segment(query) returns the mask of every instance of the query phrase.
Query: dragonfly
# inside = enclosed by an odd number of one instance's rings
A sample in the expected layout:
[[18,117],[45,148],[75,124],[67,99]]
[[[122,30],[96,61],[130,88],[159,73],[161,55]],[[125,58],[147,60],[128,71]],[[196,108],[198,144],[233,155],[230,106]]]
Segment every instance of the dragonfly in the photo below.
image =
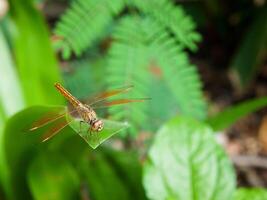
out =
[[127,92],[134,87],[132,85],[121,88],[103,92],[99,94],[94,96],[89,104],[83,103],[75,97],[65,88],[59,83],[55,83],[54,86],[66,99],[72,105],[73,109],[59,114],[49,113],[34,122],[31,126],[29,130],[33,131],[47,125],[51,123],[60,120],[56,125],[51,127],[42,137],[41,141],[44,142],[48,140],[57,134],[63,129],[73,121],[61,120],[59,119],[65,118],[67,114],[74,116],[78,115],[80,119],[80,132],[82,123],[87,123],[89,126],[87,133],[90,134],[100,133],[103,129],[105,125],[103,120],[98,117],[95,108],[102,108],[117,105],[136,102],[142,102],[151,99],[149,98],[125,99],[119,99],[107,101],[106,99],[113,96],[123,93]]

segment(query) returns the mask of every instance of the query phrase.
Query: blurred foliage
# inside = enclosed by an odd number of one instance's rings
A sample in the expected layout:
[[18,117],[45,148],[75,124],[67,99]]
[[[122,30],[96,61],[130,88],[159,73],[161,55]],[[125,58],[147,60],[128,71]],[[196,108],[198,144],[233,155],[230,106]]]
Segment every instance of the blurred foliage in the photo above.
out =
[[[185,14],[181,7],[174,5],[170,0],[153,1],[149,3],[142,1],[124,1],[120,0],[112,1],[103,1],[97,2],[90,0],[79,0],[73,2],[70,7],[62,16],[55,29],[55,34],[59,38],[56,42],[56,48],[63,50],[63,56],[69,58],[72,51],[79,56],[85,51],[94,50],[95,47],[103,45],[104,49],[103,55],[106,61],[104,70],[107,73],[102,73],[103,78],[98,80],[107,86],[104,88],[112,89],[116,86],[132,85],[136,86],[131,93],[127,94],[127,98],[149,97],[154,95],[150,92],[162,94],[164,92],[161,85],[166,86],[167,94],[173,96],[175,101],[163,101],[167,108],[164,113],[151,112],[152,116],[147,114],[151,110],[157,109],[162,103],[150,104],[150,102],[113,107],[108,110],[112,118],[118,120],[129,120],[133,125],[131,131],[133,135],[137,135],[137,130],[141,128],[149,131],[158,129],[157,124],[151,123],[150,118],[163,122],[174,116],[177,113],[194,117],[198,119],[204,119],[206,115],[206,104],[201,90],[202,86],[194,66],[190,65],[185,48],[196,50],[196,44],[201,38],[199,34],[195,31],[195,25],[191,18]],[[97,80],[92,75],[88,76],[85,74],[77,74],[76,79],[84,79],[85,75],[88,79]],[[159,87],[155,89],[153,79],[157,79]],[[89,16],[94,16],[94,20],[90,20]],[[124,14],[125,8],[130,13]],[[66,79],[67,83],[72,81]],[[85,15],[89,17],[85,19]]]
[[[232,19],[227,12],[234,12],[234,8],[227,10],[227,5],[246,5],[246,0],[238,3],[225,1],[223,6],[217,1],[210,0],[199,3],[184,4],[184,8],[172,0],[116,0],[112,1],[76,0],[57,0],[63,5],[70,4],[58,21],[44,18],[46,0],[9,0],[9,10],[8,15],[0,19],[0,160],[0,193],[6,199],[89,199],[97,200],[116,199],[204,199],[264,199],[267,191],[260,189],[236,189],[234,171],[229,159],[215,140],[212,130],[225,129],[243,116],[266,106],[266,97],[252,99],[228,108],[222,112],[207,118],[207,105],[203,97],[202,84],[195,66],[190,64],[188,52],[197,50],[197,44],[202,38],[196,30],[195,21],[200,22],[200,29],[215,30],[209,24],[211,19],[215,21],[216,34],[225,39],[225,44],[234,43],[236,37],[229,37],[225,24]],[[110,117],[105,111],[96,112],[119,121],[113,123],[112,127],[117,130],[125,127],[122,121],[127,120],[133,124],[132,132],[138,139],[129,138],[118,140],[110,139],[95,150],[89,148],[87,142],[94,148],[117,132],[106,130],[100,137],[100,142],[79,134],[79,120],[75,121],[54,138],[44,143],[39,142],[45,132],[54,127],[55,122],[29,133],[29,128],[35,120],[50,112],[66,108],[57,106],[51,107],[47,104],[61,105],[64,100],[53,87],[53,83],[62,81],[74,95],[85,101],[89,94],[132,84],[135,86],[129,94],[120,96],[129,98],[152,97],[150,102],[115,107],[108,110]],[[230,65],[235,67],[242,82],[248,84],[252,79],[257,66],[264,61],[266,45],[266,5],[259,9],[250,7],[254,13],[260,10],[251,20],[251,26],[240,30],[246,32],[238,48],[233,48],[236,52]],[[55,28],[56,37],[51,37],[57,50],[60,50],[65,60],[59,65],[52,47],[46,20]],[[240,16],[246,19],[247,10],[243,9]],[[145,134],[151,137],[148,141],[142,141]],[[208,48],[200,53],[213,54]],[[194,21],[184,10],[188,11],[196,20]],[[173,116],[180,115],[169,121]],[[83,129],[89,129],[86,124]],[[136,152],[132,147],[138,148]],[[57,17],[62,13],[56,13]],[[38,104],[42,106],[31,106]]]

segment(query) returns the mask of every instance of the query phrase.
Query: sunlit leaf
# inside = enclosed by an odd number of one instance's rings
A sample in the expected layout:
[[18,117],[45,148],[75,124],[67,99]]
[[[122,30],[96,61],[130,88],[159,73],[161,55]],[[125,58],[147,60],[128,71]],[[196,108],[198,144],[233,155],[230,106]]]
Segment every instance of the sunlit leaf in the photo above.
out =
[[160,129],[156,136],[154,143],[149,152],[149,158],[144,168],[144,173],[143,182],[147,195],[150,199],[161,200],[165,199],[172,200],[221,200],[232,199],[235,187],[235,178],[234,171],[230,162],[223,150],[216,142],[213,134],[210,128],[203,124],[191,119],[177,117],[169,122]]

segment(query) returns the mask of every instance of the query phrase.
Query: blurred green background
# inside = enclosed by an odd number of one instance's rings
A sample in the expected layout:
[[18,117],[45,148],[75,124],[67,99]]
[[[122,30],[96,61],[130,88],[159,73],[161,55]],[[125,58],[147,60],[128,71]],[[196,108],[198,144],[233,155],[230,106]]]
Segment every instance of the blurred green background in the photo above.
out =
[[[267,74],[266,70],[267,58],[267,4],[265,0],[241,0],[237,1],[203,0],[28,0],[0,0],[0,199],[39,199],[126,200],[130,199],[189,200],[267,199],[267,178],[263,177],[261,185],[248,184],[240,180],[228,148],[218,143],[218,135],[227,130],[241,118],[260,109],[263,113],[267,102]],[[122,94],[117,98],[134,98],[151,97],[150,101],[117,106],[96,110],[99,116],[110,120],[118,126],[127,121],[130,126],[112,136],[111,131],[106,134],[100,132],[101,145],[93,150],[78,133],[77,127],[68,126],[56,136],[44,143],[40,142],[40,138],[53,124],[30,133],[28,129],[36,120],[62,106],[67,106],[67,103],[54,87],[54,82],[60,82],[76,97],[85,101],[92,95],[107,90],[131,85],[135,87],[128,93]],[[258,118],[262,119],[265,114],[260,114]]]

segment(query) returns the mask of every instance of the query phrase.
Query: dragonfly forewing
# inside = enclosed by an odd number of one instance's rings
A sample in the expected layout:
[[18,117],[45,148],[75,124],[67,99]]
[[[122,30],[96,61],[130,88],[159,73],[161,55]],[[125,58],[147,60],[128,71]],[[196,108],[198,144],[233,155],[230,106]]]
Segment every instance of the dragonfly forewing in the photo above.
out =
[[92,106],[97,103],[102,101],[108,98],[119,94],[128,92],[129,91],[133,88],[133,85],[128,85],[130,86],[127,86],[120,88],[112,90],[105,91],[101,93],[94,95],[85,102],[89,105]]
[[66,115],[67,113],[72,114],[73,114],[78,111],[76,110],[68,111],[61,109],[63,110],[53,111],[46,113],[38,119],[32,123],[28,129],[30,130],[28,131],[33,131],[37,129],[47,125],[60,119],[67,116]]
[[143,102],[149,100],[151,100],[151,98],[136,98],[134,99],[119,99],[108,101],[103,101],[96,103],[92,106],[93,109],[104,108],[117,105],[132,103],[139,102]]
[[67,126],[70,122],[65,119],[60,120],[58,123],[57,123],[51,127],[42,135],[41,140],[43,142],[47,141],[48,140],[57,134]]

